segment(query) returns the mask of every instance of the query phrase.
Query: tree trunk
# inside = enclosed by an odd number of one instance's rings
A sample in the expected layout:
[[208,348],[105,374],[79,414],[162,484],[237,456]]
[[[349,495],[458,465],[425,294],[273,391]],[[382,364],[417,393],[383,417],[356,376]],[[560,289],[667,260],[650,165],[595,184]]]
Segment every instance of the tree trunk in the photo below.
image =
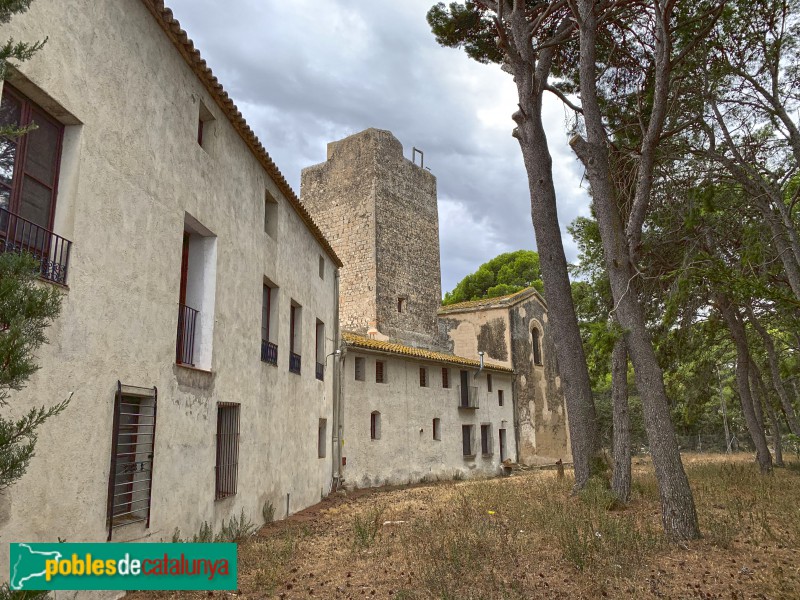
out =
[[612,490],[620,502],[626,503],[630,500],[631,480],[631,453],[627,374],[627,354],[624,339],[620,338],[616,340],[612,354],[612,381],[613,461]]
[[528,24],[523,11],[515,11],[508,17],[517,53],[510,62],[518,90],[520,109],[513,117],[517,125],[514,135],[519,141],[528,178],[531,203],[531,213],[548,311],[549,320],[552,325],[554,346],[568,413],[570,439],[577,490],[583,488],[593,473],[593,459],[599,452],[596,415],[587,365],[573,300],[566,258],[562,242],[552,170],[552,162],[542,121],[542,100],[553,57],[553,49],[541,51],[536,57],[527,35]]
[[772,472],[772,461],[766,441],[763,428],[759,425],[750,388],[750,359],[745,330],[737,311],[730,303],[726,297],[721,294],[717,296],[718,307],[727,325],[735,346],[737,354],[736,365],[736,377],[742,410],[748,430],[756,448],[758,461],[761,472],[765,474]]
[[570,142],[586,169],[601,237],[615,308],[615,317],[625,331],[625,341],[635,374],[637,388],[642,399],[645,424],[660,494],[663,526],[668,536],[674,539],[695,539],[700,535],[693,495],[683,467],[672,423],[662,374],[645,323],[645,312],[638,296],[637,273],[630,259],[631,255],[612,180],[607,149],[608,142],[600,108],[596,85],[596,41],[597,21],[592,0],[580,0],[578,14],[580,37],[580,89],[587,139],[576,136]]
[[790,430],[794,435],[800,435],[800,425],[785,386],[780,376],[779,363],[773,340],[772,338],[756,317],[751,307],[747,306],[746,309],[749,321],[762,339],[767,353],[772,383],[780,401]]
[[758,394],[769,419],[774,442],[773,444],[774,452],[774,464],[777,468],[785,466],[783,461],[782,452],[782,437],[779,419],[767,393],[766,387],[760,376],[757,372],[754,376],[755,389],[758,389]]

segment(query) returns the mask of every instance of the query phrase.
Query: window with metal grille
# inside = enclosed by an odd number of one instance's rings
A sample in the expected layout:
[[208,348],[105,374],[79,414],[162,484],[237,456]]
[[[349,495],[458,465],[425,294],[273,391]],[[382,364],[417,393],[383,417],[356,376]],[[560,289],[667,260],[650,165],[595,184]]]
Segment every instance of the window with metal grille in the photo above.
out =
[[442,368],[442,387],[445,388],[450,388],[449,368]]
[[361,357],[355,357],[354,362],[354,376],[355,380],[360,381],[365,381],[365,358]]
[[427,387],[427,368],[423,367],[420,367],[419,372],[419,377],[420,387]]
[[538,328],[534,327],[532,331],[532,335],[533,355],[535,365],[542,365],[541,336],[540,332]]
[[502,389],[498,389],[498,404],[500,407],[504,406],[504,392]]
[[376,383],[386,383],[386,376],[385,361],[376,361]]
[[238,460],[239,452],[239,437],[240,405],[236,403],[230,403],[218,402],[216,444],[216,472],[215,499],[221,499],[236,494],[237,490]]
[[493,454],[493,442],[491,432],[491,424],[481,424],[481,446],[482,454],[486,456]]
[[489,373],[487,373],[487,390],[488,392],[492,392],[492,375]]
[[111,462],[109,475],[107,507],[108,540],[111,540],[113,529],[142,521],[149,528],[150,518],[151,496],[156,421],[157,389],[124,385],[118,382],[114,405]]
[[474,425],[462,425],[462,450],[464,456],[474,456],[475,454],[473,446],[473,437]]

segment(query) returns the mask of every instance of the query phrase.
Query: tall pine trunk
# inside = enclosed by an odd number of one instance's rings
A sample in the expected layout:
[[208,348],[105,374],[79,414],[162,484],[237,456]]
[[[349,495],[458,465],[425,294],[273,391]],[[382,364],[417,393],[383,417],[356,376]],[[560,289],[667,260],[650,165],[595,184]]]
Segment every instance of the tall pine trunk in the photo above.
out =
[[577,4],[580,36],[580,89],[587,139],[575,136],[570,143],[586,169],[601,237],[615,308],[615,317],[625,331],[625,342],[634,369],[637,389],[642,399],[644,418],[661,500],[662,522],[666,534],[673,539],[696,539],[700,534],[692,491],[683,467],[670,413],[662,372],[657,360],[650,336],[645,325],[645,313],[639,297],[636,270],[631,261],[631,254],[611,175],[607,146],[608,142],[596,87],[597,70],[596,41],[598,23],[592,0],[579,0]]
[[627,352],[623,338],[618,338],[615,343],[612,354],[612,411],[613,433],[613,458],[612,491],[620,502],[627,503],[630,497],[631,483],[631,453],[627,371]]

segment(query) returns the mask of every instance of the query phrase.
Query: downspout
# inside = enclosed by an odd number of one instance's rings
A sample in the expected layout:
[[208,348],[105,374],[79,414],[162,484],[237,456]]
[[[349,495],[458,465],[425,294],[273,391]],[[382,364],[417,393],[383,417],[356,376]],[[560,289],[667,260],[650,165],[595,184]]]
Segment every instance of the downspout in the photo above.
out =
[[476,380],[482,371],[483,371],[484,367],[484,351],[479,351],[478,354],[479,354],[480,362],[479,370],[475,373],[474,377]]
[[332,472],[331,493],[338,489],[341,479],[340,469],[341,463],[341,436],[342,432],[341,411],[342,398],[340,365],[343,358],[343,353],[340,347],[341,342],[340,335],[339,306],[340,301],[339,297],[340,279],[339,269],[337,268],[334,274],[334,302],[335,306],[334,319],[333,383],[332,448]]

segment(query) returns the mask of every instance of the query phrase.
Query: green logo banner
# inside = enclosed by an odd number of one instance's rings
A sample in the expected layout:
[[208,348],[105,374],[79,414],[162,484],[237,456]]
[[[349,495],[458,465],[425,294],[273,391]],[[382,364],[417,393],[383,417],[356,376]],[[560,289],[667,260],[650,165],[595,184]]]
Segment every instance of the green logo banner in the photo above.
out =
[[237,545],[231,543],[10,543],[9,588],[16,590],[237,590]]

